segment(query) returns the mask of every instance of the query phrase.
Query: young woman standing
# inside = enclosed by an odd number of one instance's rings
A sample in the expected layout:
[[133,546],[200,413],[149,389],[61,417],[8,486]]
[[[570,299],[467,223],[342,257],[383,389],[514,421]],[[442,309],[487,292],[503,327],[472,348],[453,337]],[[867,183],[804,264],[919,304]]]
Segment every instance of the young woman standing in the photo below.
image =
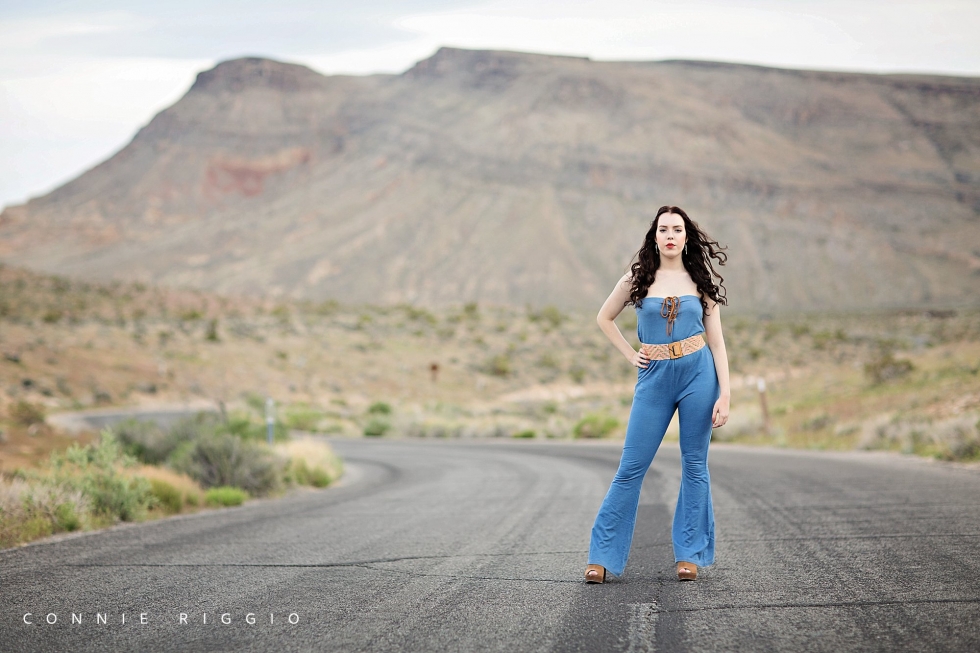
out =
[[[724,425],[729,417],[730,393],[728,362],[720,318],[720,305],[727,304],[722,277],[713,269],[712,257],[722,266],[728,259],[717,242],[711,239],[680,208],[673,206],[660,207],[630,272],[622,277],[599,311],[597,323],[613,344],[639,371],[620,465],[593,525],[586,576],[586,582],[604,582],[607,571],[619,577],[625,569],[634,530],[641,485],[675,410],[679,412],[682,479],[672,527],[672,539],[678,580],[696,580],[698,567],[714,563],[714,522],[706,457],[712,428]],[[613,321],[627,304],[635,306],[640,350],[635,352]]]

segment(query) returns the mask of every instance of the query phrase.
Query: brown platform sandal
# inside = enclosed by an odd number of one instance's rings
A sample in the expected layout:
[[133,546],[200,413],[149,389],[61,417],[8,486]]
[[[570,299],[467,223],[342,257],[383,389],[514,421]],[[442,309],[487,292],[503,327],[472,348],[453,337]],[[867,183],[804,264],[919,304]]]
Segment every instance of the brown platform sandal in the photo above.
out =
[[694,563],[679,561],[677,564],[677,575],[679,581],[689,580],[691,581],[696,580],[698,571],[697,567]]
[[588,564],[585,573],[585,578],[587,583],[604,583],[605,580],[606,570],[603,566],[595,564]]

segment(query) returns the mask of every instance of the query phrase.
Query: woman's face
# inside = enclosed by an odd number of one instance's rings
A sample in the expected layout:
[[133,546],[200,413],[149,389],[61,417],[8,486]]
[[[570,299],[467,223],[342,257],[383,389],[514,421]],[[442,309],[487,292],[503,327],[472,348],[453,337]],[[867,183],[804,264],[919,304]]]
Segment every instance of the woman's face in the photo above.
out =
[[671,213],[665,213],[659,218],[656,236],[656,240],[661,256],[669,258],[680,256],[686,241],[686,232],[683,218],[679,215]]

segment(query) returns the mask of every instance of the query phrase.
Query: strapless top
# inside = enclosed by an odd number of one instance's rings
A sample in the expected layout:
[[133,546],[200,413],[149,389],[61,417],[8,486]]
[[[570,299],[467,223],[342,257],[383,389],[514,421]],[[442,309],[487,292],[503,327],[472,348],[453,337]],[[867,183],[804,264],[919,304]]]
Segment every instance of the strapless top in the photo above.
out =
[[679,341],[704,331],[702,316],[703,308],[698,297],[694,295],[681,295],[670,335],[667,334],[667,319],[661,313],[665,298],[648,296],[642,302],[640,307],[636,308],[637,320],[637,334],[641,343],[650,344],[664,344],[674,341]]

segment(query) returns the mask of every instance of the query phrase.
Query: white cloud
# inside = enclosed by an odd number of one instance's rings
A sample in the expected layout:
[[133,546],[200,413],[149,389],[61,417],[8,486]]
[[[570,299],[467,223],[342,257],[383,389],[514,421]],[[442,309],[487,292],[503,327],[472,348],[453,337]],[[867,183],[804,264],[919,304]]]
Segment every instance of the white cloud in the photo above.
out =
[[[176,101],[189,88],[197,72],[213,65],[213,61],[115,58],[73,60],[66,57],[49,57],[34,75],[0,79],[0,204],[15,203],[49,190],[85,170],[127,143],[139,127],[145,124],[160,110]],[[16,65],[11,57],[3,57],[4,65]]]

